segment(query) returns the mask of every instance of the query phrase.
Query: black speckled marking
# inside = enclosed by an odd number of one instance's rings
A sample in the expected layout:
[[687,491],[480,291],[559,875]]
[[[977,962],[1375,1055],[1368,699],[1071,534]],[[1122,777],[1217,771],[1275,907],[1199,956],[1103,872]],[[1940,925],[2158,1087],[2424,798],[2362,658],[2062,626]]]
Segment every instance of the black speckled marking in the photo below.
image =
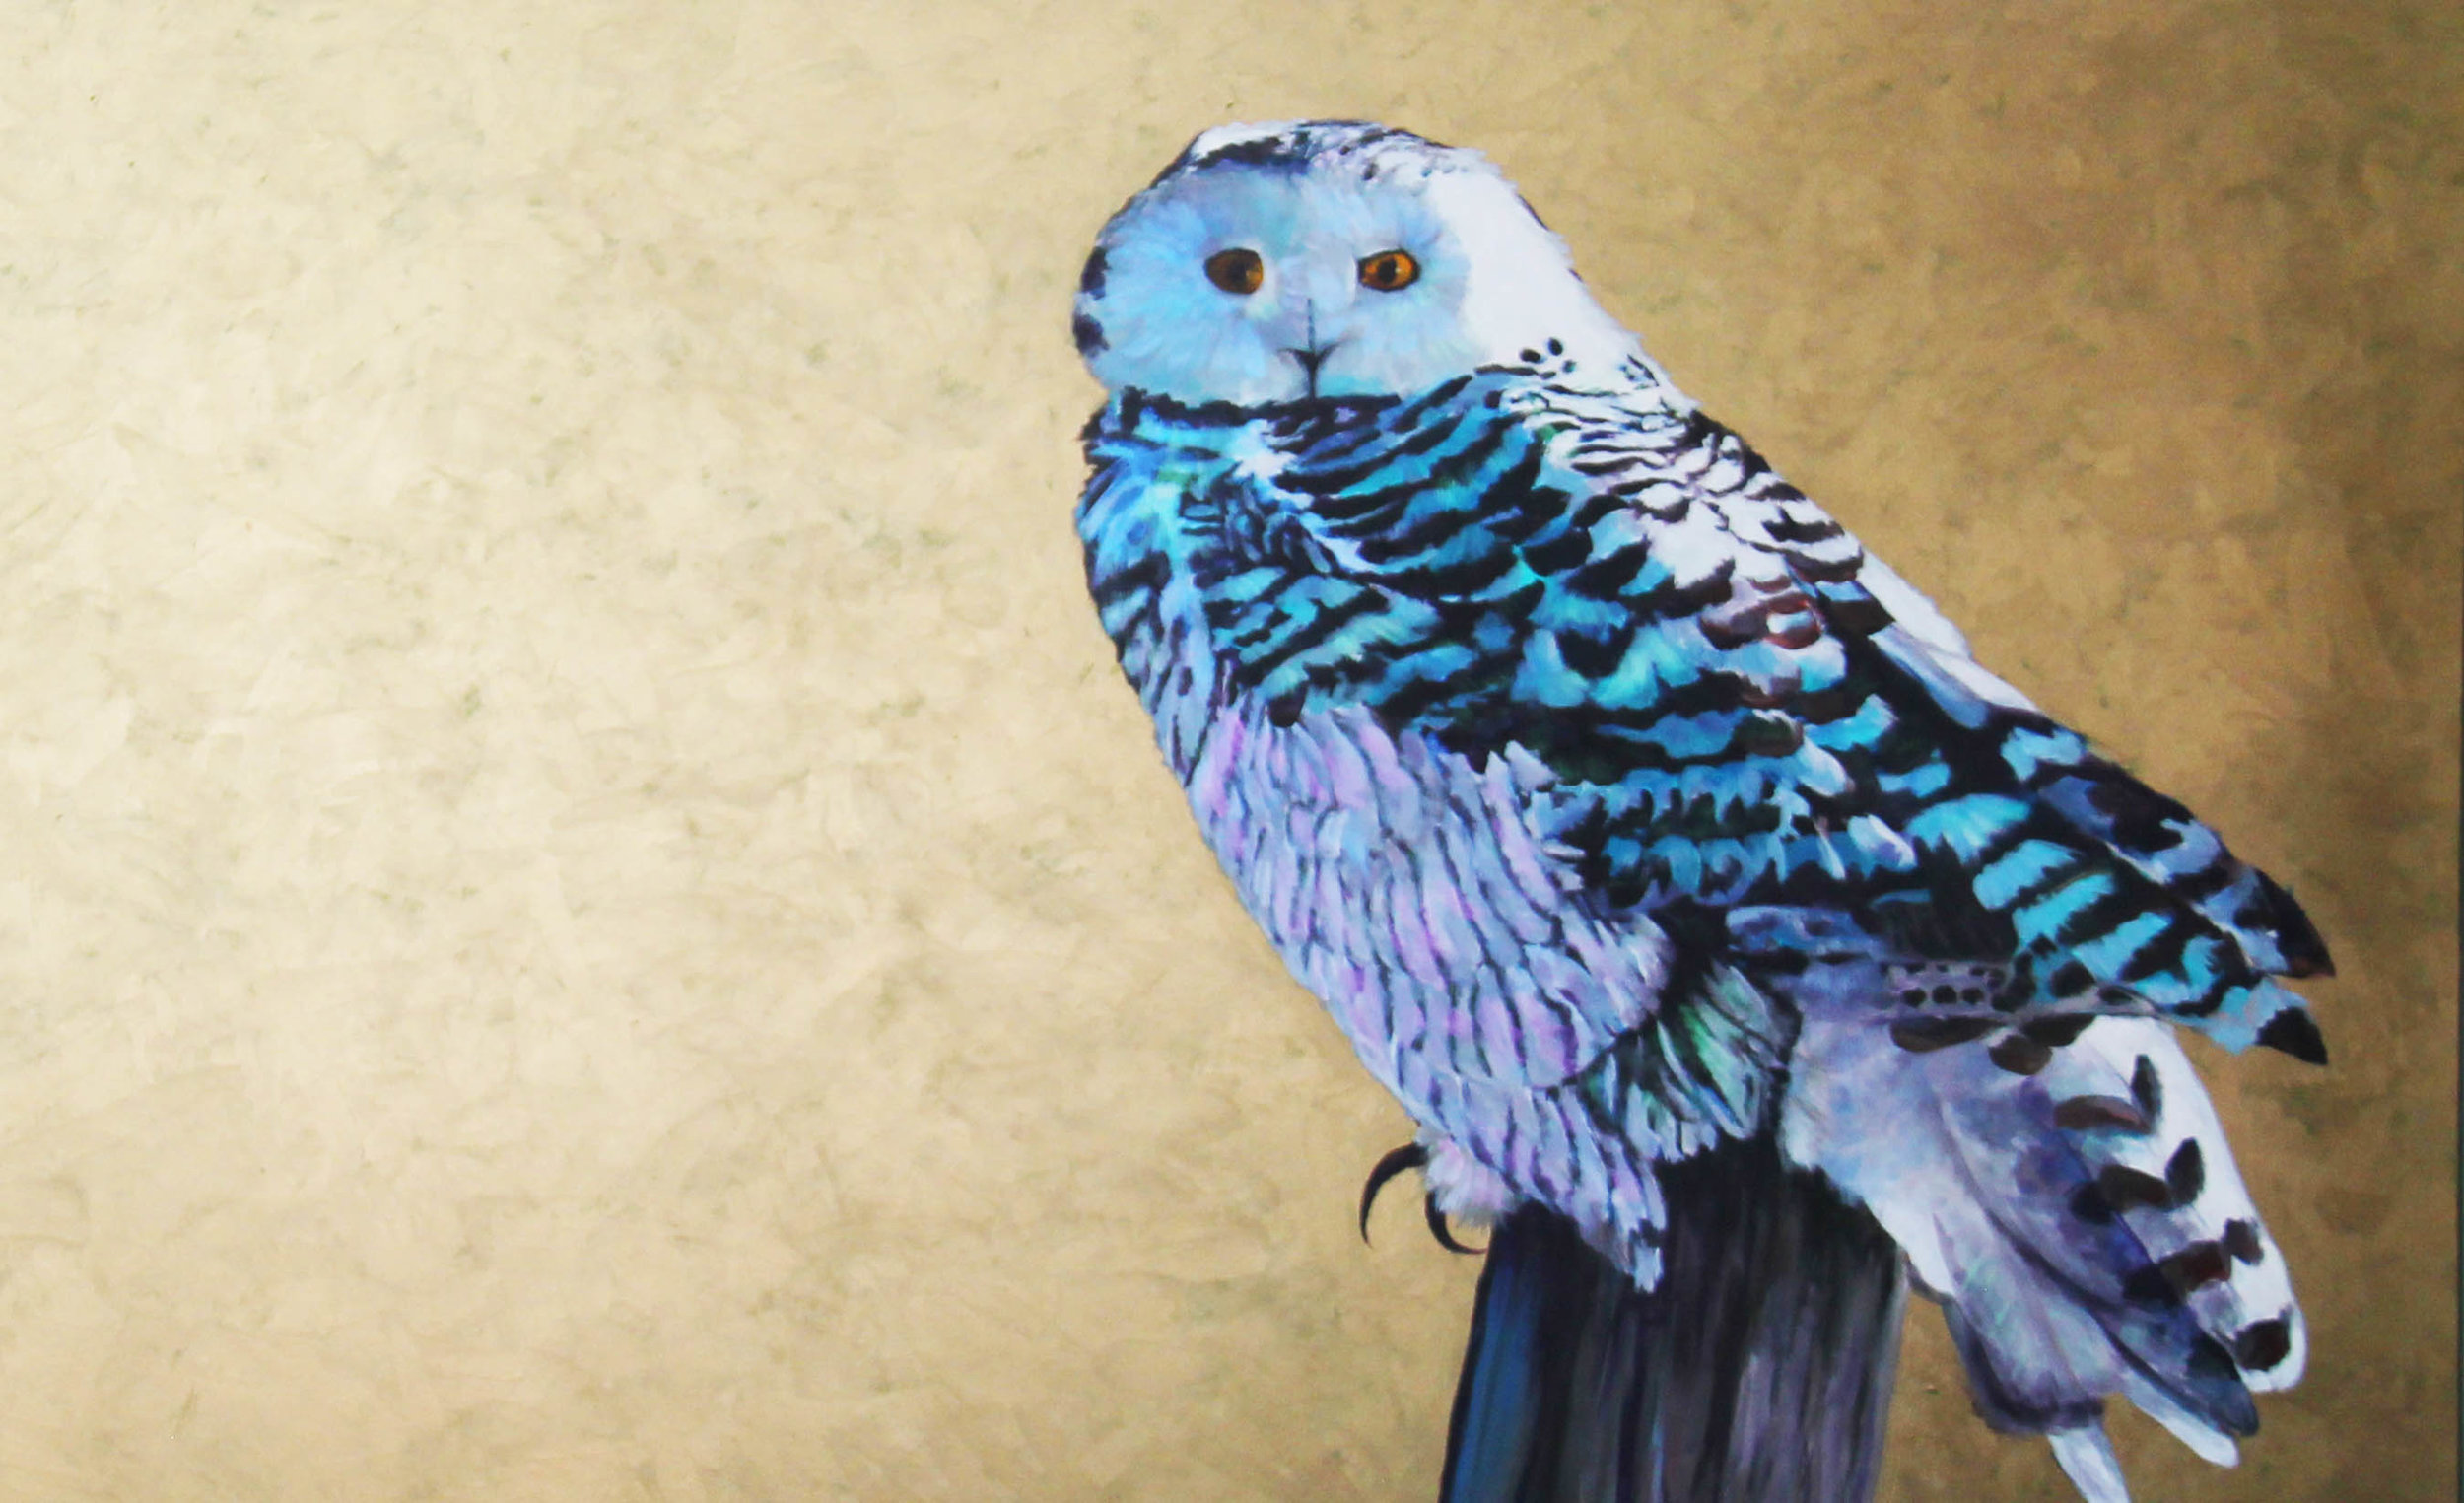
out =
[[1890,1030],[1891,1038],[1897,1046],[1912,1053],[1928,1053],[1974,1040],[1995,1029],[1996,1023],[1990,1019],[1967,1017],[1938,1017],[1892,1023]]
[[2096,1177],[2096,1187],[2108,1202],[2120,1209],[2138,1208],[2172,1209],[2174,1202],[2170,1188],[2163,1179],[2125,1166],[2111,1165],[2101,1170]]
[[2131,1093],[2141,1111],[2152,1124],[2161,1118],[2162,1095],[2160,1078],[2151,1057],[2143,1056],[2138,1059],[2131,1080]]
[[2050,993],[2058,997],[2073,996],[2089,991],[2093,984],[2093,977],[2085,965],[2075,959],[2067,959],[2048,975],[2046,984]]
[[2082,1187],[2073,1196],[2070,1207],[2074,1216],[2092,1225],[2105,1225],[2110,1223],[2116,1215],[2116,1209],[2097,1185],[2092,1183]]
[[2148,1133],[2152,1125],[2134,1102],[2117,1097],[2090,1095],[2066,1099],[2055,1106],[2052,1119],[2057,1127],[2074,1130],[2113,1128],[2137,1134]]
[[2244,1370],[2261,1372],[2273,1369],[2290,1354],[2292,1343],[2289,1323],[2281,1318],[2259,1321],[2245,1328],[2233,1339],[2233,1353],[2236,1363]]
[[2259,1031],[2256,1042],[2262,1046],[2277,1050],[2306,1063],[2324,1066],[2328,1061],[2328,1053],[2322,1036],[2312,1016],[2304,1009],[2296,1007],[2278,1012]]
[[2204,1161],[2202,1152],[2196,1140],[2185,1140],[2169,1159],[2165,1170],[2164,1179],[2177,1204],[2186,1204],[2196,1198],[2204,1187]]
[[2180,1303],[2180,1293],[2161,1265],[2148,1264],[2132,1271],[2122,1280],[2122,1290],[2126,1298],[2136,1303],[2151,1305],[2172,1305]]
[[2027,1038],[2039,1044],[2052,1048],[2066,1047],[2074,1042],[2094,1019],[2089,1015],[2067,1014],[2041,1018],[2024,1025],[2021,1031]]
[[2157,1265],[2178,1296],[2183,1298],[2209,1283],[2224,1281],[2230,1276],[2230,1264],[2223,1248],[2214,1241],[2194,1242],[2159,1261]]
[[2025,1034],[2015,1033],[1997,1042],[1988,1053],[1993,1063],[2005,1071],[2024,1076],[2035,1075],[2051,1061],[2053,1052],[2050,1047]]

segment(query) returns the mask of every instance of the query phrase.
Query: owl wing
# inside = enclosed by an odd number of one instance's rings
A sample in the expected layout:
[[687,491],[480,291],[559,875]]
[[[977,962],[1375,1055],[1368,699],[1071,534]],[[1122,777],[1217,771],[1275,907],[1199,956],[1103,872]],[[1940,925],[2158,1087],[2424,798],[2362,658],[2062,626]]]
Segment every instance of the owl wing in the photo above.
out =
[[1710,951],[1738,923],[1814,912],[1819,922],[1782,923],[1802,946],[1844,921],[1908,963],[1903,990],[1989,1013],[2154,1012],[2196,1027],[2234,1050],[2256,1041],[2323,1059],[2310,1015],[2268,976],[2326,973],[2326,948],[2293,900],[2176,802],[2147,787],[1973,661],[1955,628],[1730,432],[1688,406],[1593,397],[1491,372],[1358,421],[1291,419],[1276,447],[1289,457],[1266,484],[1228,487],[1217,525],[1235,542],[1202,585],[1217,641],[1232,645],[1237,678],[1284,719],[1348,705],[1475,762],[1505,754],[1537,760],[1555,780],[1534,797],[1547,837],[1601,907],[1648,915],[1685,946]]
[[1684,405],[1631,406],[1496,376],[1320,434],[1296,426],[1270,488],[1227,500],[1220,525],[1307,584],[1308,611],[1259,564],[1216,578],[1208,616],[1244,686],[1294,723],[1346,708],[1476,765],[1502,756],[1547,769],[1529,793],[1539,829],[1601,912],[1627,914],[1673,945],[1662,995],[1571,1087],[1654,1160],[1681,1156],[1704,1123],[1732,1136],[1784,1059],[1783,1146],[1879,1217],[1948,1313],[1982,1411],[2000,1427],[2042,1433],[2091,1499],[2123,1496],[2096,1419],[2105,1395],[2122,1392],[2213,1460],[2257,1423],[2248,1394],[2297,1379],[2304,1345],[2298,1308],[2196,1080],[2156,1017],[2187,1024],[2235,1049],[2259,1041],[2317,1061],[2324,1048],[2301,1002],[2268,978],[2326,973],[2327,951],[2293,901],[2174,801],[2147,787],[1974,662],[1956,629],[1725,429]]

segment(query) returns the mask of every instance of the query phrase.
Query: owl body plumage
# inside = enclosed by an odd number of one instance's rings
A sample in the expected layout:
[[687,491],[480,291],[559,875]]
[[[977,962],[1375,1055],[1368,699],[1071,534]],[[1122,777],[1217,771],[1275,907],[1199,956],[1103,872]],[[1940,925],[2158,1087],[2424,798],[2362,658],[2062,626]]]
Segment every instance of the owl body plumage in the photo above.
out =
[[[1378,127],[1317,124],[1209,133],[1109,226],[1080,290],[1079,343],[1116,392],[1085,433],[1092,475],[1077,515],[1097,608],[1209,844],[1271,943],[1422,1128],[1449,1210],[1545,1206],[1644,1291],[1659,1283],[1671,1217],[1659,1171],[1734,1142],[1769,1140],[1877,1218],[1947,1312],[1990,1422],[2046,1434],[2090,1498],[2123,1495],[2095,1420],[2105,1394],[2123,1392],[2214,1459],[2256,1425],[2248,1395],[2298,1376],[2299,1312],[2167,1022],[2323,1059],[2308,1013],[2269,976],[2323,972],[2327,955],[2295,905],[2177,804],[2148,789],[1981,667],[1941,614],[1668,380],[1580,288],[1553,238],[1485,162]],[[1408,236],[1428,307],[1334,287],[1339,269]],[[1195,281],[1196,252],[1249,235],[1277,284],[1227,294]],[[1170,329],[1198,315],[1248,318],[1228,333]]]

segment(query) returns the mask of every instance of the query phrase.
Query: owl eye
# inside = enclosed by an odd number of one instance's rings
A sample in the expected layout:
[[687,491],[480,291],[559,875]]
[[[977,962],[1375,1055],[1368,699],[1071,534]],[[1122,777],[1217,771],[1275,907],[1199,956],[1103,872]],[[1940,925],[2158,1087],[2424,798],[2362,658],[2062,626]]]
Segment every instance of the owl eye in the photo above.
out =
[[1256,251],[1245,248],[1232,248],[1219,251],[1208,257],[1204,263],[1204,270],[1208,279],[1215,287],[1228,293],[1245,296],[1256,292],[1263,283],[1263,261]]
[[1379,252],[1363,258],[1358,263],[1358,278],[1362,285],[1380,292],[1398,292],[1409,286],[1419,277],[1420,267],[1415,258],[1403,249],[1397,248]]

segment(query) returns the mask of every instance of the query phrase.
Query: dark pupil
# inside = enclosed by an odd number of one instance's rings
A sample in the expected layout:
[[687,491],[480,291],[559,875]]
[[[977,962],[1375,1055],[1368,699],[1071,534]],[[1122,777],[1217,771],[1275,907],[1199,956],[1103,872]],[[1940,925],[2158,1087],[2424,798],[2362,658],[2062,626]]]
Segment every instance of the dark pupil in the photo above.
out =
[[1397,291],[1408,286],[1416,279],[1418,269],[1415,261],[1405,251],[1390,250],[1367,258],[1360,264],[1360,280],[1374,291]]
[[1254,293],[1263,281],[1263,264],[1257,252],[1244,248],[1222,250],[1207,258],[1204,264],[1205,273],[1212,284],[1225,292],[1243,295]]

